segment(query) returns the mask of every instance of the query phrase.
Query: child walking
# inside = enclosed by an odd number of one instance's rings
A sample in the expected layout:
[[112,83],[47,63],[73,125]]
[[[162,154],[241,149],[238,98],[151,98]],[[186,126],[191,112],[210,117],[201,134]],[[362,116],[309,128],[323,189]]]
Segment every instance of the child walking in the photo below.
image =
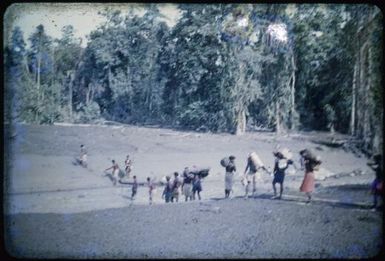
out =
[[[273,199],[281,199],[282,197],[283,189],[283,185],[285,176],[285,172],[289,165],[293,164],[293,162],[290,158],[290,154],[288,152],[284,153],[280,151],[276,152],[273,152],[273,153],[275,157],[275,163],[273,172],[274,174],[274,178],[272,183],[273,187],[274,194]],[[280,191],[279,196],[277,196],[276,187],[276,183],[280,183]]]
[[138,185],[136,175],[133,176],[133,180],[132,191],[131,200],[134,200],[137,193]]
[[171,201],[171,200],[173,192],[173,184],[171,183],[170,178],[169,176],[166,176],[166,183],[162,196],[162,198],[164,198],[166,203],[172,202]]
[[149,189],[149,204],[151,205],[153,202],[153,190],[154,192],[155,187],[153,183],[150,178],[151,177],[147,177],[147,185]]
[[193,200],[197,199],[196,198],[195,196],[196,194],[198,195],[198,199],[201,200],[200,192],[202,191],[200,175],[196,175],[194,176],[193,185],[193,189],[192,187],[193,195]]

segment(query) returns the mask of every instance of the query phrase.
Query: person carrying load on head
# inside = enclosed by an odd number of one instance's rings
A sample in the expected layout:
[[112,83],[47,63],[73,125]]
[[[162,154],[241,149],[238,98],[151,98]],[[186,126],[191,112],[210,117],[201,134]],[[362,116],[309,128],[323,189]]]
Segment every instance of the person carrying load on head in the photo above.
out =
[[[272,152],[275,157],[274,170],[273,169],[274,177],[273,182],[272,182],[274,194],[273,199],[280,199],[282,198],[283,186],[285,176],[285,172],[289,165],[294,165],[294,163],[291,159],[292,157],[292,153],[286,148],[283,149],[278,151]],[[279,196],[277,196],[275,183],[280,183],[280,191]]]
[[225,178],[225,198],[227,198],[230,196],[230,192],[232,191],[233,182],[233,178],[236,171],[235,160],[235,156],[230,156],[225,168],[226,169]]
[[186,166],[183,172],[183,180],[182,189],[183,193],[185,196],[185,201],[192,200],[192,184],[194,177],[194,176],[189,170]]
[[112,160],[112,165],[111,167],[106,169],[104,172],[106,172],[111,169],[112,169],[112,173],[111,175],[114,187],[116,185],[118,178],[119,180],[119,175],[120,169],[118,165],[115,161],[116,160]]
[[316,156],[312,151],[308,149],[305,149],[300,151],[300,155],[302,158],[305,170],[305,175],[302,183],[300,187],[300,192],[305,192],[308,198],[307,203],[310,203],[312,198],[312,193],[314,189],[315,184],[315,180],[314,171],[320,170],[319,169],[319,167],[322,162],[319,156]]
[[258,171],[262,168],[265,172],[269,173],[267,169],[265,168],[263,163],[256,152],[251,152],[248,156],[247,160],[247,164],[244,173],[244,178],[247,182],[245,189],[245,196],[243,197],[247,198],[250,191],[251,181],[253,190],[252,189],[252,194],[253,196],[256,191],[256,178],[261,179],[260,174]]
[[375,210],[379,209],[378,204],[378,198],[382,198],[380,197],[384,194],[383,181],[383,171],[382,158],[381,154],[377,154],[373,156],[372,160],[367,163],[368,166],[374,171],[375,171],[375,178],[371,184],[371,192],[373,196],[373,204],[371,210]]

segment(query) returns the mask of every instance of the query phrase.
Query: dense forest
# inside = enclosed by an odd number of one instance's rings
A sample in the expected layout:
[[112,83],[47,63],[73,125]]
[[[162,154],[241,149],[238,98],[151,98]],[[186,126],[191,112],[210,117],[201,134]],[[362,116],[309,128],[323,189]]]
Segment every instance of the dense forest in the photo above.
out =
[[201,131],[241,133],[253,130],[267,130],[279,133],[301,130],[318,130],[347,133],[361,141],[360,146],[367,154],[382,151],[383,112],[382,49],[382,12],[374,5],[342,4],[180,4],[181,17],[172,29],[159,19],[163,16],[155,4],[144,5],[145,13],[141,17],[134,12],[124,13],[107,8],[101,13],[106,21],[89,35],[86,47],[74,35],[75,28],[70,25],[63,27],[61,39],[54,39],[45,33],[44,25],[39,25],[33,34],[25,38],[21,29],[14,27],[4,48],[5,78],[5,122],[22,122],[38,124],[50,124],[56,122],[88,123],[103,119],[133,124],[149,124]]

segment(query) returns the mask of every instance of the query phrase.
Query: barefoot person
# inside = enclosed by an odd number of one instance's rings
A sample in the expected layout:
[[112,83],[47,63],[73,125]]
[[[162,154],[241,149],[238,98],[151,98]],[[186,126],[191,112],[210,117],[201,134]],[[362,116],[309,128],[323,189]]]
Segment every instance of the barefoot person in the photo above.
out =
[[76,162],[82,166],[85,167],[87,167],[87,151],[84,145],[82,143],[80,146],[80,155],[77,159],[76,157]]
[[170,180],[170,177],[168,176],[166,176],[166,182],[164,190],[162,196],[162,198],[164,198],[166,203],[172,202],[171,201],[171,199],[173,191],[173,185]]
[[314,170],[317,170],[322,162],[318,156],[316,157],[312,152],[307,149],[305,149],[300,151],[300,154],[303,159],[303,161],[305,169],[305,175],[302,183],[300,187],[300,192],[305,192],[308,198],[307,204],[308,203],[310,203],[312,198],[312,191],[313,193],[315,183]]
[[185,196],[185,201],[192,200],[192,183],[194,176],[189,170],[188,167],[186,167],[183,172],[183,180],[182,189],[183,193]]
[[225,198],[227,198],[230,196],[230,192],[232,191],[233,182],[233,178],[236,171],[235,160],[235,156],[230,156],[229,159],[230,160],[225,169],[226,169],[225,178]]
[[149,191],[149,204],[151,205],[153,202],[153,195],[155,187],[154,183],[152,182],[150,177],[147,177],[147,184]]
[[179,176],[178,172],[174,172],[174,178],[172,188],[172,193],[171,202],[178,202],[179,199],[180,189],[182,183],[179,178],[178,176]]
[[[280,199],[282,198],[283,188],[283,184],[285,176],[285,172],[286,170],[289,166],[290,165],[294,163],[290,158],[291,158],[291,154],[288,149],[284,149],[280,151],[274,152],[273,153],[275,157],[275,161],[273,173],[274,173],[274,178],[272,183],[273,187],[274,194],[273,199]],[[280,183],[280,191],[279,196],[277,196],[276,189],[276,183]]]
[[200,175],[195,174],[197,175],[194,176],[193,185],[193,189],[192,187],[193,195],[193,200],[197,199],[196,198],[195,196],[196,194],[198,195],[198,199],[201,200],[200,192],[202,191],[201,180]]
[[132,168],[132,162],[130,158],[129,159],[129,155],[127,155],[125,162],[125,174],[128,179],[130,176],[130,175]]
[[112,169],[112,173],[111,175],[114,187],[116,185],[117,181],[119,178],[119,172],[120,170],[118,164],[114,161],[116,160],[112,160],[112,165],[111,167],[106,169],[105,172],[106,172],[111,169]]
[[372,183],[371,186],[371,192],[373,196],[373,201],[372,210],[377,210],[378,206],[378,198],[381,198],[381,195],[383,195],[383,173],[382,156],[379,154],[377,154],[373,156],[373,160],[368,162],[367,165],[370,166],[373,171],[375,171],[375,178]]
[[134,200],[137,193],[138,185],[136,176],[134,174],[133,178],[132,191],[131,200]]
[[262,169],[267,172],[267,170],[262,162],[256,152],[251,152],[248,157],[247,160],[247,164],[244,173],[244,178],[246,179],[247,183],[245,189],[245,198],[247,198],[250,191],[251,181],[252,183],[252,194],[253,196],[256,191],[256,178],[260,179],[261,177],[260,178],[261,173],[258,173],[259,169]]

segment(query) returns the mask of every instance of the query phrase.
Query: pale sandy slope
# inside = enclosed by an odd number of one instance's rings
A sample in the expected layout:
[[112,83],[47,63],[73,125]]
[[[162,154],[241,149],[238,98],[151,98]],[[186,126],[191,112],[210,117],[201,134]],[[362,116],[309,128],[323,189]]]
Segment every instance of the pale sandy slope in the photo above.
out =
[[[31,126],[21,125],[14,142],[12,168],[6,169],[4,203],[7,222],[11,222],[6,234],[13,254],[44,257],[256,257],[340,257],[352,256],[365,257],[377,253],[382,226],[380,212],[371,212],[366,209],[372,201],[367,189],[374,175],[367,167],[365,158],[359,158],[340,149],[334,149],[312,143],[308,134],[277,138],[273,133],[252,133],[239,137],[226,134],[202,134],[161,129],[124,126],[119,127],[89,126]],[[267,166],[272,168],[273,162],[272,151],[276,145],[289,147],[295,154],[296,160],[298,150],[308,147],[317,149],[323,160],[323,168],[318,175],[315,202],[309,206],[302,203],[303,197],[298,191],[303,176],[302,172],[291,172],[286,179],[285,189],[286,199],[281,201],[269,200],[272,193],[270,176],[264,174],[258,184],[257,197],[249,200],[238,198],[243,195],[243,188],[237,175],[234,189],[233,200],[220,200],[223,196],[224,182],[223,169],[219,164],[220,158],[231,154],[235,155],[239,175],[244,171],[247,153],[256,150]],[[121,166],[127,153],[135,160],[133,173],[143,182],[148,175],[158,179],[192,165],[211,167],[210,175],[203,181],[203,201],[163,205],[160,195],[163,188],[158,187],[155,197],[155,205],[148,206],[147,189],[140,186],[136,201],[129,200],[131,191],[128,185],[112,186],[111,181],[102,176],[104,169],[110,166],[110,159],[116,159]],[[71,164],[72,157],[78,152],[81,142],[89,148],[89,170]],[[335,178],[324,178],[336,174],[354,172],[360,175]]]

